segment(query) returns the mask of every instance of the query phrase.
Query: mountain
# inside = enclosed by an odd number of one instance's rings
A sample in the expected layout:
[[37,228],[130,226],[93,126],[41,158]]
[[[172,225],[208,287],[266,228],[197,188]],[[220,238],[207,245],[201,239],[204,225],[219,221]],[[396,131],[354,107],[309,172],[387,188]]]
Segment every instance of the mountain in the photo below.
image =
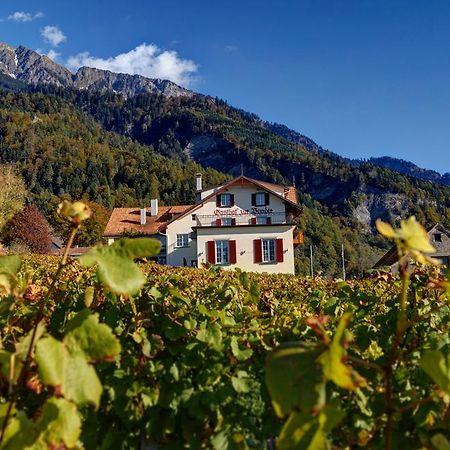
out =
[[450,173],[446,173],[443,175],[435,171],[421,168],[411,162],[400,159],[385,156],[383,157],[373,157],[368,160],[369,163],[373,164],[393,170],[394,170],[400,173],[415,177],[424,180],[439,183],[450,186]]
[[14,163],[22,173],[35,200],[45,211],[52,203],[47,198],[63,197],[76,198],[83,196],[107,207],[148,204],[150,197],[159,195],[163,204],[192,202],[194,174],[202,167],[210,186],[243,172],[248,176],[277,183],[290,184],[294,181],[298,187],[303,213],[299,219],[299,227],[305,231],[305,245],[297,248],[297,267],[300,273],[307,273],[309,265],[307,248],[314,245],[316,267],[326,275],[339,275],[341,244],[345,247],[348,274],[356,275],[372,265],[388,245],[374,233],[374,222],[378,217],[395,222],[414,213],[423,224],[430,225],[439,222],[450,228],[450,188],[391,170],[369,161],[350,161],[324,149],[310,139],[282,125],[266,123],[255,115],[232,107],[222,100],[194,93],[187,95],[169,95],[159,90],[130,94],[133,90],[118,92],[110,87],[109,72],[87,69],[86,85],[75,84],[76,74],[67,79],[68,70],[33,52],[20,48],[3,47],[0,58],[0,163]]
[[109,71],[86,67],[81,67],[74,75],[65,67],[54,62],[46,56],[21,46],[15,48],[5,44],[0,44],[0,72],[14,79],[33,85],[49,84],[65,88],[71,87],[92,92],[114,91],[125,96],[130,96],[142,93],[157,93],[168,97],[185,96],[192,96],[193,92],[181,87],[170,81],[159,79],[151,79],[138,75],[132,75],[120,73],[114,73]]

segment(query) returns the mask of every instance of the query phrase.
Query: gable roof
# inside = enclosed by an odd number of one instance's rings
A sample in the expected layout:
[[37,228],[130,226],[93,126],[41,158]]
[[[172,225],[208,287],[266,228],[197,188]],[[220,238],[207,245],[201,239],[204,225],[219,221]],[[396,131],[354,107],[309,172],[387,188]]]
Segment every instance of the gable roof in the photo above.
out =
[[[385,253],[373,267],[375,269],[385,266],[391,266],[395,264],[398,260],[397,246],[393,246],[387,253]],[[450,231],[446,229],[442,224],[436,224],[426,230],[429,237],[430,235],[437,231],[447,235],[450,239]]]
[[115,208],[112,212],[103,234],[106,237],[117,237],[126,232],[134,232],[149,235],[157,234],[162,226],[175,216],[181,214],[192,206],[190,205],[177,205],[173,206],[159,206],[157,216],[151,216],[147,207],[146,212],[147,219],[145,225],[141,225],[140,220],[140,208]]
[[284,186],[275,185],[275,184],[258,181],[242,175],[221,186],[210,194],[193,205],[181,214],[164,224],[161,230],[166,228],[168,225],[194,211],[215,196],[225,191],[234,185],[240,183],[250,183],[267,192],[279,198],[287,203],[297,215],[301,213],[302,209],[296,203],[286,196],[280,194],[272,188],[275,187],[285,190]]

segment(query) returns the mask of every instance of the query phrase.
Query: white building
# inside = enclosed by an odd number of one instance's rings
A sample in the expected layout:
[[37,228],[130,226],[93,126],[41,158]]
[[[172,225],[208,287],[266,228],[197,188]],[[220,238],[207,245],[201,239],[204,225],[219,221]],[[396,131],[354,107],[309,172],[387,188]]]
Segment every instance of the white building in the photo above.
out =
[[162,243],[162,251],[158,259],[160,263],[176,266],[196,266],[208,263],[231,269],[238,267],[247,271],[277,273],[294,273],[294,247],[301,242],[301,233],[296,233],[294,221],[301,211],[296,201],[296,187],[285,187],[255,180],[242,176],[214,189],[202,190],[201,175],[197,175],[197,203],[193,205],[182,205],[158,207],[158,200],[152,200],[150,210],[133,208],[118,208],[114,209],[104,233],[109,243],[124,235],[144,235],[159,239]]

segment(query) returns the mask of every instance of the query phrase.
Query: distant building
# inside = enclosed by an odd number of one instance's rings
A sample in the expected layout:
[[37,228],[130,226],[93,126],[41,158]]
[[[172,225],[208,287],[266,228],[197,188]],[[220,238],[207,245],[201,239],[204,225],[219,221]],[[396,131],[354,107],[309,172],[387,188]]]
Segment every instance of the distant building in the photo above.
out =
[[[437,251],[429,256],[442,260],[443,266],[450,267],[450,232],[440,224],[436,224],[427,231],[431,243]],[[375,264],[374,269],[378,268],[388,266],[392,269],[396,268],[398,259],[397,248],[394,246]]]
[[294,247],[302,243],[302,234],[296,231],[295,218],[302,212],[297,203],[296,187],[286,187],[264,182],[241,176],[221,186],[207,190],[202,190],[202,177],[197,174],[197,203],[193,205],[159,206],[157,199],[151,200],[150,211],[146,208],[118,208],[114,209],[105,230],[104,235],[110,244],[116,239],[125,236],[147,236],[160,240],[163,248],[157,262],[174,266],[195,266],[208,263],[231,269],[238,267],[247,271],[278,273],[294,273]]

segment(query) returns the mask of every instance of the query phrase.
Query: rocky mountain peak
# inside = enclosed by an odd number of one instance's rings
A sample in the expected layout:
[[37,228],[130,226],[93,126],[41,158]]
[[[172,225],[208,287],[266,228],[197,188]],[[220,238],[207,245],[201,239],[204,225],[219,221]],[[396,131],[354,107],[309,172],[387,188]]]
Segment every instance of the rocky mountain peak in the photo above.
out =
[[110,71],[87,67],[81,67],[75,75],[65,67],[56,63],[46,56],[22,46],[15,48],[0,42],[0,72],[6,75],[32,85],[43,84],[51,84],[61,87],[71,87],[96,92],[113,91],[128,97],[142,93],[157,93],[168,97],[187,96],[193,96],[193,92],[179,86],[168,80],[152,79],[139,75],[133,75],[122,73],[115,73]]

